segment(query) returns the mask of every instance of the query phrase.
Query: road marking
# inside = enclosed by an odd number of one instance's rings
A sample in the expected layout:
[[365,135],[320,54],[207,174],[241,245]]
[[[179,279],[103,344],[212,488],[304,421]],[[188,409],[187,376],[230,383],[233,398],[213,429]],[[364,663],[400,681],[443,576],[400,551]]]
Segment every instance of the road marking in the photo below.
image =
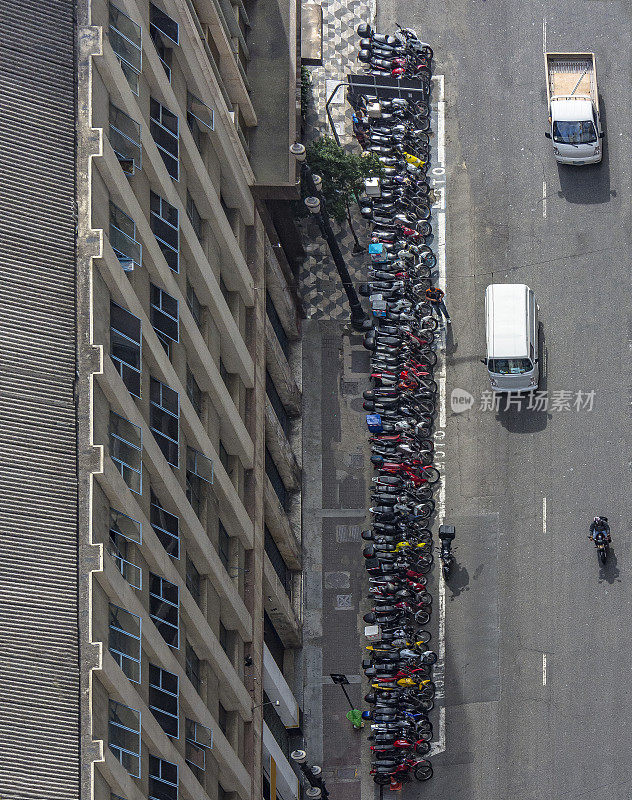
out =
[[546,54],[547,50],[546,42],[547,32],[547,23],[546,18],[543,18],[542,34],[543,40],[543,54]]
[[542,526],[543,534],[546,534],[547,530],[547,501],[546,497],[542,497]]
[[547,685],[547,657],[546,653],[543,653],[542,658],[542,686]]
[[[437,166],[430,172],[433,176],[433,186],[439,186],[440,199],[433,207],[437,212],[437,256],[438,274],[437,285],[446,292],[446,212],[445,115],[445,79],[443,75],[436,75],[435,79],[438,85],[437,118]],[[436,698],[443,701],[439,709],[439,727],[437,741],[431,746],[430,755],[436,755],[446,750],[445,672],[446,630],[446,586],[442,570],[439,572],[439,627],[437,661],[434,678],[437,686]],[[437,524],[441,526],[445,517],[445,459],[446,387],[445,339],[442,338],[443,355],[437,378],[439,393],[439,429],[434,435],[444,448],[441,467],[442,476],[439,486],[437,509]]]
[[547,190],[546,181],[543,181],[542,208],[543,218],[547,218]]
[[[432,745],[429,755],[433,756],[445,751],[446,747],[445,702],[445,639],[446,617],[446,586],[441,569],[439,580],[439,629],[438,656],[437,664],[435,670],[435,684],[437,685],[436,698],[443,701],[439,709],[439,733],[437,741]],[[443,523],[443,515],[437,522]]]

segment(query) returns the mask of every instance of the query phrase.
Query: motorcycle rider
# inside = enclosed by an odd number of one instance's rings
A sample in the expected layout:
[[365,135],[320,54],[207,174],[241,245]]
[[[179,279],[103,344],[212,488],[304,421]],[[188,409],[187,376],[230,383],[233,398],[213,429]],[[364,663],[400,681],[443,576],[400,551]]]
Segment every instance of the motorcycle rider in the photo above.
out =
[[590,531],[589,538],[596,544],[601,534],[605,534],[607,542],[611,542],[610,529],[607,517],[599,516],[595,516],[590,527]]

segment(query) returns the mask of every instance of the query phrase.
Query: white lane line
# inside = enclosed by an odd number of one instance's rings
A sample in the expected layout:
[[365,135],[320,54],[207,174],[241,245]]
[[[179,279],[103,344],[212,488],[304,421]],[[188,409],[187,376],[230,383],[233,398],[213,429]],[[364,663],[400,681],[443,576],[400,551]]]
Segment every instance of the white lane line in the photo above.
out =
[[543,18],[542,32],[543,48],[543,54],[546,54],[547,48],[546,44],[547,32],[547,23],[546,18]]
[[543,686],[547,685],[547,657],[546,653],[543,653],[542,658],[542,684]]
[[547,190],[546,181],[543,181],[542,208],[543,218],[547,218]]
[[437,75],[436,77],[439,87],[437,107],[437,160],[441,165],[445,167],[445,86],[444,75]]
[[[432,170],[433,184],[440,192],[440,200],[434,207],[437,211],[437,244],[438,286],[446,291],[446,209],[445,118],[445,87],[443,74],[435,77],[438,85],[437,120],[437,166]],[[438,737],[430,751],[430,755],[436,755],[446,750],[445,674],[446,628],[446,586],[442,570],[439,571],[439,625],[437,661],[435,672],[435,682],[437,686],[437,698],[442,701],[439,711]],[[437,524],[441,526],[445,517],[445,487],[446,483],[445,464],[446,389],[445,340],[443,340],[443,353],[438,374],[439,402],[439,429],[435,435],[442,451],[441,466],[442,476],[439,486],[437,509]]]
[[547,530],[547,498],[543,496],[542,501],[542,526],[543,534],[546,534]]

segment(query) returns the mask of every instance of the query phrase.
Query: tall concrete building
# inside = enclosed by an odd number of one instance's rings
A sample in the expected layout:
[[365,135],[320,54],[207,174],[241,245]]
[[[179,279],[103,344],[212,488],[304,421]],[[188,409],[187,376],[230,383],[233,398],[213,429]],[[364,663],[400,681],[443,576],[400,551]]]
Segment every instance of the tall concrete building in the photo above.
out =
[[0,132],[5,217],[2,241],[2,545],[0,552],[3,592],[0,793],[3,799],[168,800],[297,800],[299,783],[288,761],[288,738],[301,724],[293,660],[301,640],[300,509],[300,346],[289,203],[296,193],[296,169],[287,147],[296,139],[299,6],[296,0],[9,0],[3,7],[3,90],[5,123]]

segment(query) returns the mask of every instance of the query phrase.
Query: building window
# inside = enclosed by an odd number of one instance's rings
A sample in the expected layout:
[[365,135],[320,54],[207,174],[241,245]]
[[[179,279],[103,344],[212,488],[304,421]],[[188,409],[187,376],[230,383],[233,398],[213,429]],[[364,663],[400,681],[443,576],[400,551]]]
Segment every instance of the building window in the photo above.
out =
[[153,490],[150,489],[150,521],[153,529],[167,553],[172,557],[176,559],[180,558],[179,518],[165,510],[161,505]]
[[124,173],[130,176],[137,170],[141,170],[142,164],[141,125],[134,120],[117,107],[109,103],[109,141]]
[[130,394],[137,397],[141,396],[142,340],[142,327],[141,320],[111,300],[110,305],[110,352],[112,360]]
[[150,36],[156,48],[159,57],[169,81],[171,81],[172,49],[168,43],[178,45],[179,41],[179,28],[177,23],[164,12],[152,3],[150,3]]
[[177,468],[179,467],[179,396],[176,391],[152,377],[150,381],[150,429],[168,463]]
[[170,343],[179,341],[179,310],[178,301],[162,289],[150,283],[150,317],[151,323],[167,354],[170,358]]
[[178,209],[170,204],[163,198],[150,190],[150,222],[151,228],[168,265],[172,271],[179,273],[179,214]]
[[140,673],[141,661],[141,621],[140,617],[110,603],[109,608],[109,638],[108,647],[111,654],[129,680],[135,683],[140,683],[141,677]]
[[133,493],[142,494],[142,431],[140,427],[113,412],[110,412],[109,428],[110,442],[110,455],[125,482]]
[[187,305],[199,330],[202,331],[203,323],[203,307],[198,298],[191,283],[187,281]]
[[185,719],[185,758],[186,762],[192,769],[198,780],[202,782],[202,774],[206,767],[206,752],[212,749],[213,743],[211,730],[194,720]]
[[179,738],[179,691],[178,676],[150,663],[149,668],[149,707],[158,722],[166,734],[175,739]]
[[191,644],[187,640],[186,644],[185,661],[185,670],[187,676],[198,693],[200,692],[201,684],[201,662]]
[[224,363],[220,356],[219,363],[219,370],[220,376],[225,385],[227,385],[229,378],[229,373]]
[[283,431],[287,435],[289,424],[289,419],[284,406],[273,380],[268,371],[266,371],[266,390],[267,396]]
[[224,446],[222,441],[220,439],[219,446],[219,453],[220,461],[227,473],[230,472],[230,456],[228,452]]
[[265,449],[265,470],[275,492],[284,511],[287,511],[289,500],[289,494],[274,460],[267,447]]
[[[230,302],[230,293],[226,285],[222,275],[220,273],[219,281],[219,285],[220,291],[227,304]],[[225,211],[228,213],[228,210]]]
[[201,608],[202,602],[202,579],[200,574],[193,562],[191,558],[187,555],[186,562],[186,585],[197,605]]
[[193,406],[199,418],[201,418],[203,411],[203,394],[192,372],[187,365],[187,395]]
[[263,696],[263,717],[266,724],[286,758],[289,758],[289,737],[288,732],[283,723],[276,710],[274,703],[271,702],[268,696],[264,691]]
[[109,748],[128,773],[136,778],[140,777],[141,771],[140,763],[141,721],[141,712],[109,699],[108,737]]
[[136,240],[136,226],[134,220],[119,208],[110,202],[109,207],[109,240],[122,268],[126,272],[132,272],[135,266],[142,266],[142,244]]
[[218,704],[218,724],[222,732],[226,737],[228,726],[228,713],[220,701]]
[[221,561],[225,569],[228,571],[230,560],[230,538],[223,524],[220,519],[218,529],[218,553]]
[[150,573],[149,597],[150,601],[150,616],[166,643],[175,649],[179,649],[179,590],[178,586],[157,575]]
[[135,589],[142,589],[142,569],[129,560],[130,542],[141,543],[141,523],[110,508],[109,547],[109,551],[121,574],[128,583]]
[[149,754],[149,791],[148,796],[149,800],[178,800],[178,766],[162,759],[156,756]]
[[198,150],[202,151],[202,133],[209,133],[214,130],[214,112],[198,98],[189,92],[187,92],[187,121]]
[[134,22],[117,7],[109,3],[109,37],[110,43],[121,65],[122,70],[131,89],[135,96],[139,94],[138,78],[142,68],[142,36],[141,27]]
[[264,641],[281,672],[284,672],[284,653],[285,651],[283,643],[266,611],[264,611]]
[[265,526],[264,531],[265,551],[268,556],[275,571],[284,589],[289,596],[291,593],[291,572],[288,568],[282,555],[267,526]]
[[280,318],[269,293],[266,291],[266,313],[284,354],[288,359],[289,351],[289,341],[286,333]]
[[227,656],[228,656],[229,660],[232,660],[232,656],[231,652],[232,646],[231,635],[229,631],[223,624],[220,619],[219,628],[219,635],[218,637],[220,645]]
[[150,97],[150,129],[152,137],[158,148],[170,176],[177,181],[179,177],[179,130],[178,117],[154,99]]
[[195,233],[199,241],[202,242],[203,238],[203,222],[202,218],[190,193],[187,191],[186,207],[187,215],[191,223]]
[[175,45],[179,45],[179,27],[177,22],[154,4],[150,2],[150,30],[153,29],[165,36]]
[[110,533],[140,545],[142,542],[142,523],[110,507]]
[[213,462],[208,457],[191,447],[187,447],[186,493],[187,498],[194,509],[199,518],[201,515],[208,485],[212,485],[213,481]]

